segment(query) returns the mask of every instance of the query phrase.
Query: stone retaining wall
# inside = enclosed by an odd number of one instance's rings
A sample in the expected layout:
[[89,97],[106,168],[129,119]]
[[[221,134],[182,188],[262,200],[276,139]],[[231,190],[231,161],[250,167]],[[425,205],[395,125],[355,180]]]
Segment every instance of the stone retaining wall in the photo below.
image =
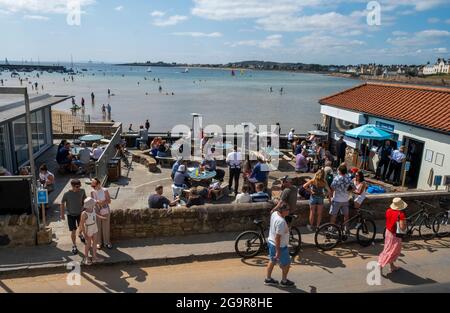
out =
[[33,215],[27,215],[10,215],[0,216],[0,248],[4,247],[27,246],[32,246],[36,245],[37,227],[37,218]]
[[[241,231],[254,229],[253,220],[257,218],[263,219],[267,225],[270,211],[274,204],[269,203],[260,203],[258,204],[233,204],[207,205],[199,207],[183,208],[176,207],[169,210],[155,210],[149,209],[135,210],[125,209],[113,210],[111,218],[111,234],[113,239],[142,238],[208,233]],[[412,199],[422,200],[439,207],[439,198],[450,199],[450,193],[444,192],[409,192],[411,193],[370,195],[363,207],[374,212],[374,219],[384,219],[385,210],[389,207],[394,197],[401,197],[410,205],[407,213],[417,211],[418,205]],[[306,225],[309,213],[309,206],[308,201],[299,201],[295,213],[300,217],[295,221],[295,225],[300,226]],[[324,214],[324,222],[328,221],[328,214]],[[328,201],[325,205],[325,212],[329,209]]]

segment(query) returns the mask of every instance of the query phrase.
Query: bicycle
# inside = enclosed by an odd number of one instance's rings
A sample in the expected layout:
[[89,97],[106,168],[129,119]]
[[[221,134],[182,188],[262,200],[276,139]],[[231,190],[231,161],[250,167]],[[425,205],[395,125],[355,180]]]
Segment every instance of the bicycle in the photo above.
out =
[[[432,226],[433,231],[438,238],[442,238],[450,235],[450,223],[449,219],[450,215],[450,210],[446,210],[441,212],[436,215],[433,221]],[[447,205],[448,200],[447,199],[445,200],[439,199],[439,204],[440,208],[441,208]]]
[[[404,240],[412,236],[416,230],[418,230],[419,236],[422,240],[429,240],[435,238],[435,233],[433,230],[433,219],[428,211],[425,206],[426,205],[433,207],[433,206],[425,202],[418,200],[413,200],[414,202],[418,203],[421,209],[413,214],[406,218],[407,224],[407,228],[406,233],[403,238]],[[386,227],[383,232],[383,240],[385,237]]]
[[[370,218],[363,217],[363,212],[373,216],[373,213],[367,210],[359,208],[355,216],[351,217],[348,221],[340,224],[327,223],[320,226],[315,233],[315,243],[318,248],[324,251],[330,250],[336,247],[341,242],[345,242],[351,234],[350,229],[356,228],[356,238],[359,244],[364,247],[370,246],[374,242],[376,234],[376,223]],[[344,231],[346,227],[348,230]]]
[[[263,221],[259,219],[256,219],[252,222],[258,227],[258,231],[245,231],[238,235],[235,241],[235,250],[237,254],[241,257],[245,259],[254,257],[265,251],[268,251],[268,245],[265,234],[267,230],[263,225]],[[298,228],[294,226],[290,226],[293,220],[299,217],[296,215],[290,215],[285,218],[289,226],[290,231],[289,236],[289,254],[292,256],[296,256],[300,250],[301,246],[301,234]]]

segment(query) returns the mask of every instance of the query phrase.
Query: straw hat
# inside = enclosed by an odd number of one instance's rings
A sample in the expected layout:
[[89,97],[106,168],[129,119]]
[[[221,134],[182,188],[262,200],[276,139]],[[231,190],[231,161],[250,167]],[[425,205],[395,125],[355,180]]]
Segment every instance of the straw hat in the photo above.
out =
[[408,203],[404,202],[401,198],[394,198],[392,204],[390,206],[391,209],[394,210],[400,211],[406,209],[408,205],[406,204]]
[[89,197],[85,199],[84,204],[84,208],[89,209],[94,209],[95,205],[96,205],[96,201],[93,198]]

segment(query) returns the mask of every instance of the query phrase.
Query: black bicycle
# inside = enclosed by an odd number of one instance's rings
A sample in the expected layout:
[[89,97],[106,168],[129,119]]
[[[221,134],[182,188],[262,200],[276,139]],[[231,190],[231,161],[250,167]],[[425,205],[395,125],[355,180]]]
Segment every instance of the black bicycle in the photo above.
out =
[[[427,211],[427,206],[432,207],[433,206],[425,202],[418,200],[412,200],[420,206],[420,210],[414,213],[406,218],[407,224],[407,228],[406,233],[403,238],[403,240],[407,239],[413,235],[415,231],[418,231],[419,237],[423,240],[429,240],[435,238],[435,233],[433,229],[433,223],[434,217]],[[386,227],[383,232],[383,237],[385,239]]]
[[[237,254],[241,257],[245,259],[254,257],[264,252],[268,252],[268,244],[266,238],[266,230],[262,220],[256,219],[254,222],[258,229],[258,231],[246,231],[242,233],[236,238],[235,243],[235,250]],[[299,253],[301,246],[301,234],[298,228],[294,226],[291,226],[293,220],[297,219],[299,217],[296,215],[292,215],[285,218],[289,226],[290,231],[289,238],[289,253],[291,256],[295,256]]]
[[448,205],[447,207],[448,200],[441,200],[440,198],[439,203],[441,209],[444,208],[444,211],[441,212],[436,215],[433,221],[432,226],[433,231],[437,237],[442,238],[450,235],[450,219],[449,221],[450,214],[450,210],[448,210]]
[[367,210],[359,208],[355,216],[351,217],[348,221],[340,224],[327,223],[320,226],[315,233],[315,243],[318,248],[325,251],[333,249],[341,242],[345,242],[352,235],[352,230],[356,229],[356,239],[361,246],[366,247],[373,243],[376,235],[376,225],[373,219],[365,217],[364,214],[373,215],[373,213]]

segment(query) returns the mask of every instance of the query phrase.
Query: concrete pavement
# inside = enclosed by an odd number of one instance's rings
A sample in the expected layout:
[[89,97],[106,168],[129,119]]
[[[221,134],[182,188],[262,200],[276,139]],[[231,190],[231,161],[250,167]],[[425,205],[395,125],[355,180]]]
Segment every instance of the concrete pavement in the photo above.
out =
[[[426,242],[418,241],[405,244],[400,258],[397,264],[402,267],[400,271],[380,277],[379,285],[367,285],[367,263],[376,260],[383,246],[376,245],[363,250],[354,245],[346,245],[329,252],[320,252],[314,249],[306,249],[294,260],[289,277],[298,284],[296,288],[288,290],[263,285],[267,256],[261,256],[249,260],[231,259],[148,267],[140,265],[118,265],[82,268],[80,286],[68,286],[66,279],[69,272],[22,278],[3,276],[0,281],[0,292],[141,292],[182,293],[189,292],[200,293],[204,292],[221,293],[231,292],[246,293],[258,292],[269,293],[289,292],[296,293],[353,292],[450,292],[450,271],[448,267],[450,255],[450,238]],[[281,274],[277,267],[274,271],[274,278],[279,279]]]

